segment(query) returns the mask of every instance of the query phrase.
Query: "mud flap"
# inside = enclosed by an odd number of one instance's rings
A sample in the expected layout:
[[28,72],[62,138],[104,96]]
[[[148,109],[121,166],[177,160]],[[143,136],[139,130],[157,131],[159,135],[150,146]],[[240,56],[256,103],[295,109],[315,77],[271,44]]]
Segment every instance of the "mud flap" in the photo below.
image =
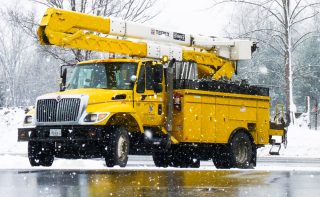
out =
[[252,156],[250,164],[250,167],[249,168],[253,169],[253,167],[256,167],[257,159],[257,148],[258,147],[254,146],[252,148]]

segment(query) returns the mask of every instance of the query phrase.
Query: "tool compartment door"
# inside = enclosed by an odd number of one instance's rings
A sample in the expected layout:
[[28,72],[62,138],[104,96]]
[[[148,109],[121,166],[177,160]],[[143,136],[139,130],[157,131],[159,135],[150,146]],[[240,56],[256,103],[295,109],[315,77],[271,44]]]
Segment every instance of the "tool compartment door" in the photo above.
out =
[[216,139],[216,135],[215,134],[216,130],[215,113],[215,97],[203,96],[202,101],[202,115],[201,120],[202,124],[201,133],[201,141],[205,143],[214,143]]
[[228,117],[229,111],[229,98],[219,97],[217,97],[216,100],[216,142],[219,143],[228,143],[228,140],[231,133],[229,126],[229,121]]
[[270,129],[269,120],[269,102],[267,101],[258,101],[258,105],[257,114],[260,114],[258,115],[257,128],[257,139],[256,143],[259,144],[268,144],[269,142],[269,127]]
[[202,113],[201,102],[201,96],[199,95],[185,95],[184,114],[185,112],[184,121],[184,129],[183,138],[185,142],[200,142],[201,136],[201,117]]

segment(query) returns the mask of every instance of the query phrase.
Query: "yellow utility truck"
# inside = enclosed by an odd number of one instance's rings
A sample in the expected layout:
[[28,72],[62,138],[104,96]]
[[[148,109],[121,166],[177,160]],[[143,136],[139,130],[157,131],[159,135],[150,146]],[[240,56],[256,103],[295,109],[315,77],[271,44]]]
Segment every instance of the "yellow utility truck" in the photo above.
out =
[[[216,168],[248,168],[256,165],[257,149],[272,142],[272,136],[276,135],[285,137],[284,121],[273,123],[269,121],[270,96],[268,88],[249,85],[245,79],[240,82],[230,80],[232,76],[237,70],[237,61],[250,59],[257,45],[249,40],[236,40],[194,35],[117,19],[100,17],[58,9],[49,8],[42,19],[38,32],[40,44],[126,55],[127,58],[117,59],[113,58],[80,62],[75,65],[65,65],[61,67],[60,92],[39,96],[36,101],[35,109],[26,114],[23,127],[18,129],[18,141],[28,141],[28,155],[31,166],[51,166],[55,157],[60,158],[104,158],[108,167],[118,166],[126,167],[129,154],[152,154],[155,165],[159,167],[200,167],[200,160],[212,160]],[[68,66],[75,67],[70,80],[66,80]],[[105,35],[112,35],[116,38],[111,38]]]

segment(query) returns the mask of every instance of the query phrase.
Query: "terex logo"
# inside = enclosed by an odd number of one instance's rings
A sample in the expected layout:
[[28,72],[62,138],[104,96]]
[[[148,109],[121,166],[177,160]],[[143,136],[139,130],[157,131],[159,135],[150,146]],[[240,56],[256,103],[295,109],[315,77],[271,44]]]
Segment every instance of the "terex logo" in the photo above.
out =
[[169,32],[157,30],[152,28],[151,30],[151,34],[153,35],[157,35],[155,34],[160,35],[164,35],[168,37],[170,36]]

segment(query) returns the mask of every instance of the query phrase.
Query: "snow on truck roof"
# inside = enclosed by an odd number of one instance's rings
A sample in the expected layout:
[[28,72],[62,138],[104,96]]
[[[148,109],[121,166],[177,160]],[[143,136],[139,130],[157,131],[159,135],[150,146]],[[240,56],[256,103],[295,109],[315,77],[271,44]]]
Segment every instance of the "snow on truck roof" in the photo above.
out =
[[77,65],[92,63],[110,62],[138,62],[153,61],[151,60],[147,59],[149,60],[135,59],[117,59],[111,58],[109,59],[93,60],[85,61],[77,63]]

